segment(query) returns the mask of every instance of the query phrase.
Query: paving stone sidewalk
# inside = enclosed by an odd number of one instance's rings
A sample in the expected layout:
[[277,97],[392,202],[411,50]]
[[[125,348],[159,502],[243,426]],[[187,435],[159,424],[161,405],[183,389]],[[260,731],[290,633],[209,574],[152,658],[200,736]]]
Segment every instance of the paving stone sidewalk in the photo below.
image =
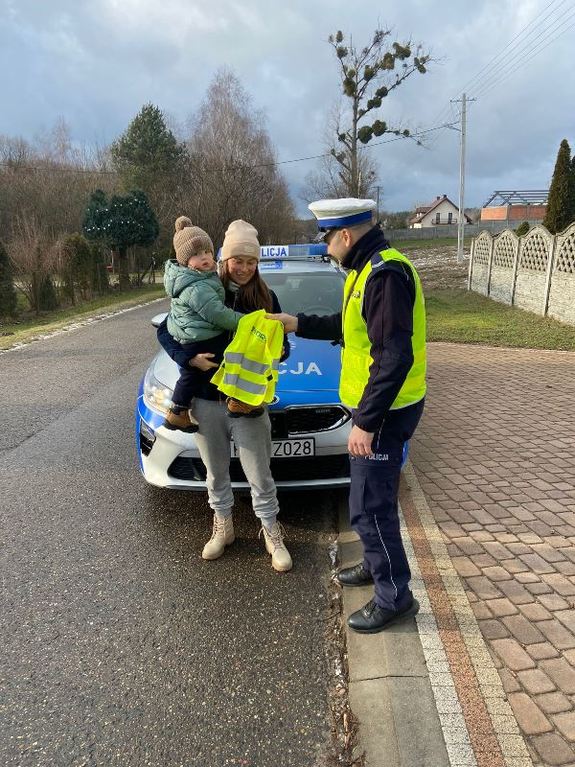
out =
[[429,395],[423,420],[413,440],[410,455],[432,513],[443,534],[454,565],[463,582],[535,765],[575,765],[575,506],[575,353],[502,349],[445,344],[429,344]]

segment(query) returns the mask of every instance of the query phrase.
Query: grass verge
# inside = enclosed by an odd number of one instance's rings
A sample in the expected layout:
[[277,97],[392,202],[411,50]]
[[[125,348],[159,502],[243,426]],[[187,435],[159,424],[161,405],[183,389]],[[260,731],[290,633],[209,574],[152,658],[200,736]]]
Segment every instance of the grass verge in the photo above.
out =
[[[575,351],[575,327],[516,308],[501,304],[478,294],[457,288],[436,289],[426,290],[426,300],[428,324],[428,340],[472,344],[485,344],[494,346]],[[164,296],[164,287],[158,284],[123,293],[115,293],[88,303],[40,317],[33,317],[21,322],[8,325],[0,325],[0,350],[6,349],[15,344],[31,340],[39,335],[55,331],[75,321],[80,321],[96,314],[123,309]]]
[[575,327],[513,307],[498,303],[481,295],[461,289],[432,290],[426,297],[428,324],[428,340],[473,344],[485,344],[494,346],[575,351]]
[[73,306],[61,311],[51,312],[39,317],[32,316],[16,323],[0,324],[0,350],[8,348],[15,344],[33,340],[37,335],[53,332],[75,321],[80,321],[96,314],[124,309],[165,295],[163,284],[157,284],[131,290],[123,293],[115,292],[78,306]]
[[[393,231],[388,231],[385,235],[391,243],[393,247],[401,251],[405,250],[406,255],[409,257],[410,251],[421,249],[425,249],[450,246],[457,247],[457,238],[429,238],[425,239],[399,240],[395,241],[393,238]],[[467,236],[464,240],[464,249],[469,252],[472,238]]]

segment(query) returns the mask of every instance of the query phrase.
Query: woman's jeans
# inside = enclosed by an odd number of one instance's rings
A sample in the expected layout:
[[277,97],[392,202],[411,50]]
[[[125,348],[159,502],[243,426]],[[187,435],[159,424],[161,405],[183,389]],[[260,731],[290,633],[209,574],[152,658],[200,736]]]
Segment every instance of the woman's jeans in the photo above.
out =
[[279,509],[275,484],[270,469],[271,447],[271,425],[267,410],[261,415],[255,418],[240,417],[235,419],[228,416],[225,402],[195,398],[192,403],[191,410],[199,425],[199,430],[194,436],[203,462],[207,470],[207,484],[209,505],[221,518],[230,515],[234,501],[229,473],[230,461],[230,439],[232,438],[237,448],[240,462],[250,486],[253,508],[256,516],[271,525],[274,521]]

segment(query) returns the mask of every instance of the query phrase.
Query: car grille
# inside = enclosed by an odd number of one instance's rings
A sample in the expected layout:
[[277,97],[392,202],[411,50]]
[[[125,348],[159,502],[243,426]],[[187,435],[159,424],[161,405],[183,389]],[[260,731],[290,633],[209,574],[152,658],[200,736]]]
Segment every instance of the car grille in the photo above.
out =
[[[272,474],[276,482],[287,481],[327,480],[345,478],[349,476],[349,460],[347,455],[330,455],[311,458],[295,458],[271,459],[271,466]],[[186,480],[204,481],[206,477],[206,468],[199,458],[184,457],[180,456],[174,460],[167,473],[175,479]],[[230,468],[230,477],[233,482],[247,482],[238,459],[231,459]]]
[[292,407],[285,410],[269,411],[272,428],[272,438],[276,439],[285,438],[289,435],[311,433],[333,429],[349,419],[349,413],[342,405],[329,405],[319,406]]

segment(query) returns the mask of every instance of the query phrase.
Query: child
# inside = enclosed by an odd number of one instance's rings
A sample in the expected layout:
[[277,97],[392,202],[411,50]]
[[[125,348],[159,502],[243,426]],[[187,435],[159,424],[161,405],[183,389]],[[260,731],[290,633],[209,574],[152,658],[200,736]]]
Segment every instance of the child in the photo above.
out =
[[[165,268],[164,283],[167,293],[171,298],[171,307],[167,322],[168,332],[185,348],[190,345],[190,358],[200,352],[212,351],[209,342],[205,348],[198,348],[198,342],[210,341],[226,331],[235,330],[242,314],[224,306],[225,290],[216,272],[213,243],[207,233],[200,228],[192,225],[190,218],[182,216],[175,221],[175,234],[173,240],[176,260],[167,260]],[[189,408],[197,387],[199,371],[188,366],[182,369],[173,394],[172,405],[163,424],[166,428],[191,433],[198,431],[198,422],[189,414]]]

